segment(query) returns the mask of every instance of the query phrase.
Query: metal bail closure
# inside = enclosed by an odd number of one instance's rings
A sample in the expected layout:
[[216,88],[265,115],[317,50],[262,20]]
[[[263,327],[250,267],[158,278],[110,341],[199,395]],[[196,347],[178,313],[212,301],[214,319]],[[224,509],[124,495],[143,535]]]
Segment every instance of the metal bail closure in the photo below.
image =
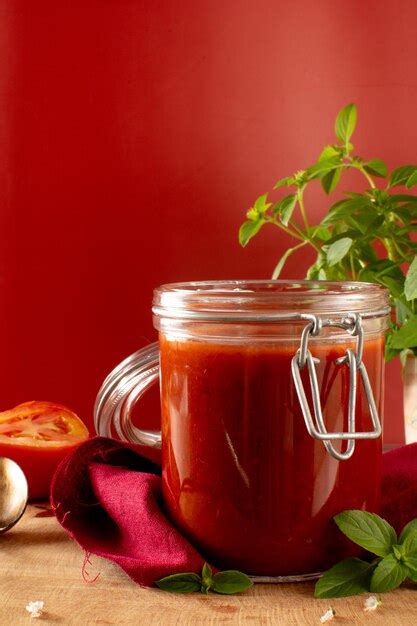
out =
[[[352,456],[355,449],[355,441],[359,439],[375,439],[381,436],[382,430],[372,390],[366,368],[362,360],[363,352],[363,329],[360,315],[356,313],[349,313],[339,321],[323,320],[317,315],[303,315],[309,322],[302,332],[300,346],[292,360],[291,367],[294,383],[308,433],[314,438],[323,441],[324,446],[331,456],[338,460],[347,460]],[[340,365],[346,365],[349,369],[348,422],[348,432],[327,432],[320,402],[320,393],[316,369],[316,364],[321,361],[313,357],[308,347],[309,336],[318,336],[323,328],[327,326],[343,328],[351,335],[357,338],[355,351],[348,348],[345,355],[336,359],[335,364]],[[359,371],[369,408],[373,431],[357,432],[355,423],[356,411],[357,377]],[[301,371],[307,365],[313,406],[314,420],[313,420],[301,377]],[[331,441],[344,441],[348,442],[345,452],[338,452],[334,447]]]

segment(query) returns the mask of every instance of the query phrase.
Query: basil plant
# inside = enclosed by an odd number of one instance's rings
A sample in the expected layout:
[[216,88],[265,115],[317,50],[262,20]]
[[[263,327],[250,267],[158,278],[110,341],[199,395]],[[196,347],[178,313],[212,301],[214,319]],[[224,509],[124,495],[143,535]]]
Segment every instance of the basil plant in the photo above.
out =
[[[267,224],[280,229],[292,238],[294,244],[286,249],[275,267],[272,278],[278,278],[288,258],[308,247],[312,247],[316,254],[315,263],[306,269],[306,278],[322,280],[351,280],[378,283],[388,288],[395,314],[386,347],[386,360],[398,355],[405,357],[410,354],[417,355],[417,256],[417,196],[410,191],[417,185],[417,165],[403,165],[390,172],[382,159],[366,159],[358,155],[351,141],[357,120],[357,107],[350,103],[338,113],[335,124],[335,142],[323,148],[316,163],[279,180],[274,187],[280,197],[272,198],[269,192],[259,196],[246,214],[246,221],[240,226],[239,241],[243,247]],[[317,223],[312,223],[305,201],[305,191],[311,185],[320,184],[325,194],[330,196],[338,187],[345,172],[356,170],[363,177],[364,187],[362,193],[343,191],[341,198],[329,206],[326,215]]]

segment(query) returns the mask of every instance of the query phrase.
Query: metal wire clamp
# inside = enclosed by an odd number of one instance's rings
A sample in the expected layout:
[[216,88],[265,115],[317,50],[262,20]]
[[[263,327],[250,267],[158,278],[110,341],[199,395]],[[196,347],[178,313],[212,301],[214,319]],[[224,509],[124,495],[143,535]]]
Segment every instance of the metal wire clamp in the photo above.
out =
[[[310,320],[302,331],[300,346],[293,358],[291,364],[292,376],[308,433],[314,438],[323,441],[324,446],[331,456],[338,460],[347,460],[353,455],[356,440],[363,439],[375,439],[381,436],[382,429],[372,390],[366,368],[362,360],[364,336],[361,317],[358,313],[349,313],[340,320],[321,319],[318,315],[303,315],[303,319]],[[346,365],[349,369],[348,424],[348,432],[327,432],[321,407],[319,386],[317,376],[316,365],[320,360],[312,356],[308,346],[309,338],[318,336],[323,328],[328,326],[341,328],[345,330],[351,335],[357,338],[355,351],[347,347],[346,354],[335,361],[336,365]],[[356,432],[355,427],[357,387],[357,375],[359,371],[369,408],[373,431]],[[313,406],[314,420],[312,416],[301,377],[301,370],[307,365]],[[344,441],[348,442],[345,452],[336,451],[331,441]]]

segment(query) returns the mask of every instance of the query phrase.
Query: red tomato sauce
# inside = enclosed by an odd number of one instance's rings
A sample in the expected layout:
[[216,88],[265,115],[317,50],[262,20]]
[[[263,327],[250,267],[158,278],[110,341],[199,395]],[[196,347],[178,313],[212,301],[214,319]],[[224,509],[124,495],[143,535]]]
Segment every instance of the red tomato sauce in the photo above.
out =
[[[222,569],[231,568],[258,575],[294,575],[322,571],[344,557],[357,554],[357,548],[345,540],[332,519],[340,511],[350,509],[378,510],[380,481],[381,439],[357,441],[353,458],[340,462],[331,457],[321,442],[313,439],[307,432],[291,376],[291,360],[297,347],[297,343],[263,344],[224,344],[190,340],[169,340],[161,335],[161,395],[163,448],[163,496],[173,521],[199,548],[208,561]],[[323,412],[329,432],[347,430],[348,367],[334,365],[335,358],[343,355],[348,344],[323,342],[309,349],[322,361],[318,367]],[[379,413],[382,405],[383,339],[378,338],[365,341],[364,357]],[[372,430],[369,411],[362,387],[358,381],[356,430]]]

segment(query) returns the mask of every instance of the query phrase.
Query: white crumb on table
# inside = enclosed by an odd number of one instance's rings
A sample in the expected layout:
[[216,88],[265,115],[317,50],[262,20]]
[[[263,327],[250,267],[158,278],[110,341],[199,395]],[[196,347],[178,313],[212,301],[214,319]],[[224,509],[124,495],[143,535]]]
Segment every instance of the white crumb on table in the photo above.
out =
[[364,611],[368,611],[367,612],[376,610],[382,603],[383,602],[374,595],[372,595],[367,598],[366,599],[364,603]]
[[322,623],[326,623],[334,619],[336,613],[335,612],[333,609],[334,608],[329,608],[320,618],[320,622]]
[[26,610],[30,613],[30,617],[32,618],[36,618],[40,617],[43,611],[44,605],[44,601],[40,600],[36,600],[38,601],[31,601],[25,606]]

